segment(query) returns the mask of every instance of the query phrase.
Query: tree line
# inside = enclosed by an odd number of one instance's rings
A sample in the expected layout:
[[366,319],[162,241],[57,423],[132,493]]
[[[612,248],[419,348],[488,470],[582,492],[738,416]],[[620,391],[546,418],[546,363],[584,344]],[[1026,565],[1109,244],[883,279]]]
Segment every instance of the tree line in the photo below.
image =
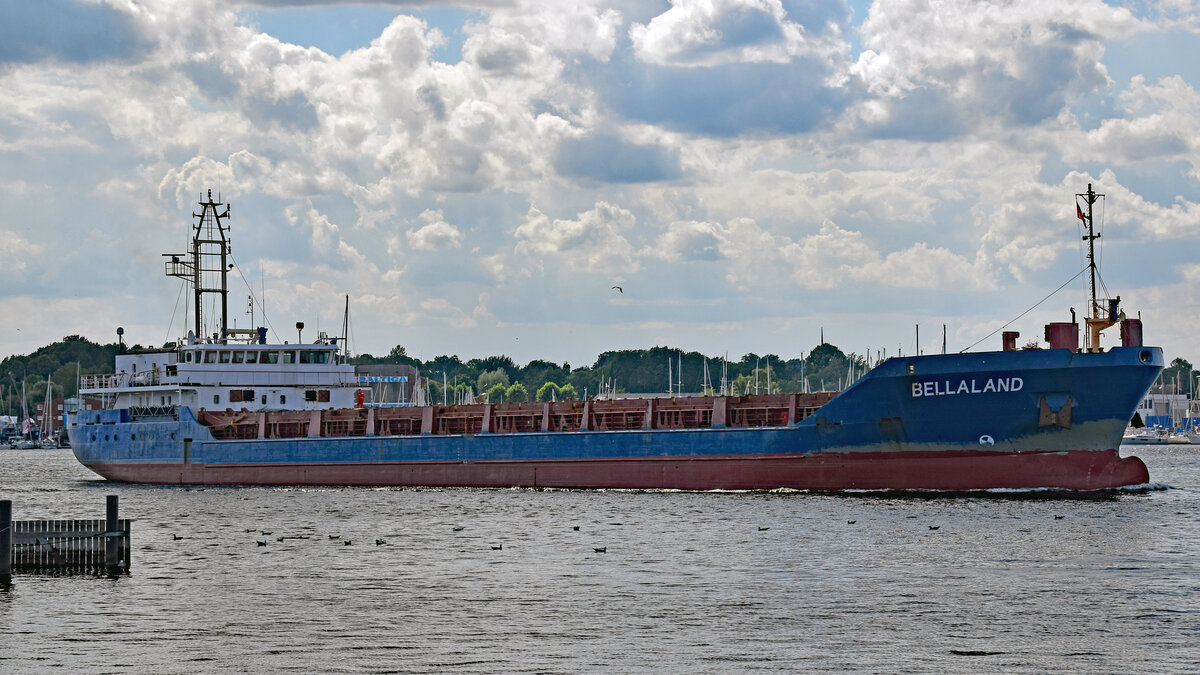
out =
[[826,342],[802,358],[784,359],[777,355],[748,353],[735,361],[669,347],[608,351],[601,354],[592,365],[578,367],[537,359],[520,366],[506,355],[463,360],[456,355],[443,355],[424,361],[408,355],[405,347],[397,345],[385,356],[361,355],[350,360],[357,364],[402,364],[416,367],[427,381],[425,385],[430,402],[461,401],[466,391],[494,402],[541,401],[592,398],[600,392],[667,393],[669,379],[672,392],[711,395],[724,391],[733,394],[760,393],[798,393],[803,391],[838,390],[867,369],[865,357],[846,353]]
[[[363,354],[349,359],[354,364],[405,364],[417,367],[426,381],[429,402],[458,401],[468,392],[495,401],[559,400],[591,398],[599,392],[667,393],[669,372],[673,392],[715,394],[723,389],[730,393],[787,393],[838,389],[846,385],[852,363],[857,377],[865,370],[866,360],[825,343],[803,356],[786,359],[774,354],[745,354],[737,361],[664,346],[603,352],[592,365],[579,367],[537,359],[520,366],[509,356],[501,355],[463,360],[458,355],[442,355],[426,361],[410,357],[403,346],[396,345],[386,356]],[[118,344],[98,344],[73,334],[27,355],[12,355],[0,361],[0,415],[19,415],[22,382],[29,411],[44,399],[48,377],[54,399],[76,396],[79,374],[111,373]],[[146,349],[135,344],[128,351]]]
[[[838,390],[865,371],[867,363],[861,355],[844,353],[832,344],[823,343],[804,356],[786,359],[774,354],[746,354],[736,361],[668,347],[608,351],[600,354],[592,365],[579,367],[536,359],[521,366],[505,355],[463,360],[458,355],[442,355],[426,361],[409,356],[403,346],[397,345],[385,356],[362,354],[349,360],[355,364],[404,364],[417,367],[427,382],[428,400],[434,403],[460,401],[468,392],[473,396],[487,396],[492,402],[537,400],[541,401],[592,398],[600,391],[646,393],[666,393],[669,371],[673,392],[714,394],[724,390],[730,393],[798,393],[803,391]],[[12,355],[0,361],[0,415],[19,415],[22,382],[28,408],[32,412],[45,396],[47,377],[55,400],[77,395],[78,374],[112,373],[118,344],[97,344],[73,334],[27,355]],[[1196,384],[1191,363],[1176,357],[1164,371],[1160,382],[1174,384],[1181,393],[1190,393]],[[142,345],[133,345],[129,351],[143,350]]]

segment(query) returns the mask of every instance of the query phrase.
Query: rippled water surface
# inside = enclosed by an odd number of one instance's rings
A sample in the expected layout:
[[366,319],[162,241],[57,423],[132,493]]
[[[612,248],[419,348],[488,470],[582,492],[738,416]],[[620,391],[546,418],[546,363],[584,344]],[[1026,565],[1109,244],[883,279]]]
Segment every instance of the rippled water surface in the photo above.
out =
[[828,671],[919,672],[1196,672],[1200,654],[1200,446],[1136,448],[1148,465],[1157,488],[1087,499],[1021,494],[943,498],[877,495],[431,489],[168,488],[108,484],[77,464],[68,451],[0,451],[0,498],[12,500],[15,519],[104,517],[105,494],[119,494],[122,517],[134,518],[131,574],[115,577],[17,575],[0,592],[0,673],[35,672],[62,667],[85,672],[615,672]]

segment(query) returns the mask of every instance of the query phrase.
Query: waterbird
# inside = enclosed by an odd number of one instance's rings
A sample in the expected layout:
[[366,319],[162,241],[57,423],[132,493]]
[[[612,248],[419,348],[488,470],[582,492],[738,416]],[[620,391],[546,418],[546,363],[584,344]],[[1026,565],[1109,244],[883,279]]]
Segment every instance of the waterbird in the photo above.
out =
[[502,543],[500,544],[495,546],[491,546],[491,549],[494,550],[502,550]]
[[856,524],[857,520],[849,520],[848,519],[847,524],[851,525]]
[[276,541],[281,542],[285,540],[285,537],[281,536],[282,537],[278,537]]
[[464,530],[464,526],[457,526],[452,528],[452,531],[458,532]]
[[257,545],[259,546],[263,546],[263,547],[267,546],[267,541],[261,540],[256,540]]
[[1066,516],[1060,515],[1055,515],[1054,518],[1056,520],[1060,520],[1064,518]]
[[939,526],[930,525],[929,528],[929,530],[937,530],[941,527]]
[[254,531],[254,529],[252,528],[248,528],[243,531],[246,533],[250,533]]
[[180,540],[185,538],[173,533],[172,536],[173,540]]
[[758,529],[758,531],[766,531],[770,529],[770,527],[765,527],[759,526]]
[[268,531],[262,530],[260,531],[262,535],[267,536],[271,535],[274,533],[272,531]]
[[340,539],[341,535],[328,535],[329,540],[335,540]]
[[386,544],[386,541],[382,539],[376,539],[375,541],[375,545],[377,546],[381,546]]
[[599,553],[606,553],[607,546],[604,547],[593,547],[594,552]]
[[576,525],[571,528],[575,531],[578,531],[580,528],[580,526]]
[[342,542],[344,546],[348,546],[352,545],[352,541],[351,540],[347,540],[343,542]]

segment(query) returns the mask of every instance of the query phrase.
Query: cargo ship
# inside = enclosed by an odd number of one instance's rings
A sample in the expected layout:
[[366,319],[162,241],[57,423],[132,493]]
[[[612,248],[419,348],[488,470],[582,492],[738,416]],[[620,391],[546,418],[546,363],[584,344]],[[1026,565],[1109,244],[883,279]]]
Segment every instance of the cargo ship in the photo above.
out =
[[[1082,346],[1076,320],[1046,325],[1047,348],[1016,349],[1016,332],[1004,332],[1001,351],[895,357],[882,362],[839,392],[457,405],[398,405],[373,399],[369,376],[356,371],[339,339],[321,335],[312,343],[292,342],[267,344],[267,330],[227,327],[228,207],[208,193],[195,217],[190,252],[166,255],[166,275],[186,279],[193,289],[195,329],[169,348],[118,353],[112,374],[82,376],[80,394],[103,402],[99,409],[78,411],[68,424],[71,446],[80,463],[109,480],[155,484],[435,486],[713,490],[913,490],[958,491],[998,489],[1102,490],[1148,483],[1148,471],[1141,459],[1118,455],[1122,432],[1164,364],[1161,349],[1142,345],[1141,319],[1126,318],[1117,300],[1096,300],[1093,239],[1087,239],[1093,293]],[[202,337],[202,308],[209,293],[221,302],[216,331]],[[1091,235],[1091,206],[1098,196],[1089,185],[1079,212]],[[1100,331],[1119,325],[1122,346],[1101,348]]]

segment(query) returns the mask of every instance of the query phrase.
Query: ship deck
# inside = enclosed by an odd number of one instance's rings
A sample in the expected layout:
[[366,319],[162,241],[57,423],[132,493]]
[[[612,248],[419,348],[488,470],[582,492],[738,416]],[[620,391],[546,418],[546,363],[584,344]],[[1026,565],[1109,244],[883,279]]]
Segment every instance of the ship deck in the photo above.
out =
[[537,432],[608,431],[768,427],[787,427],[808,417],[834,397],[836,391],[805,394],[752,395],[736,397],[693,397],[493,404],[384,408],[354,408],[298,411],[198,410],[195,419],[208,428],[215,440],[244,440],[258,438],[280,438],[431,435]]

